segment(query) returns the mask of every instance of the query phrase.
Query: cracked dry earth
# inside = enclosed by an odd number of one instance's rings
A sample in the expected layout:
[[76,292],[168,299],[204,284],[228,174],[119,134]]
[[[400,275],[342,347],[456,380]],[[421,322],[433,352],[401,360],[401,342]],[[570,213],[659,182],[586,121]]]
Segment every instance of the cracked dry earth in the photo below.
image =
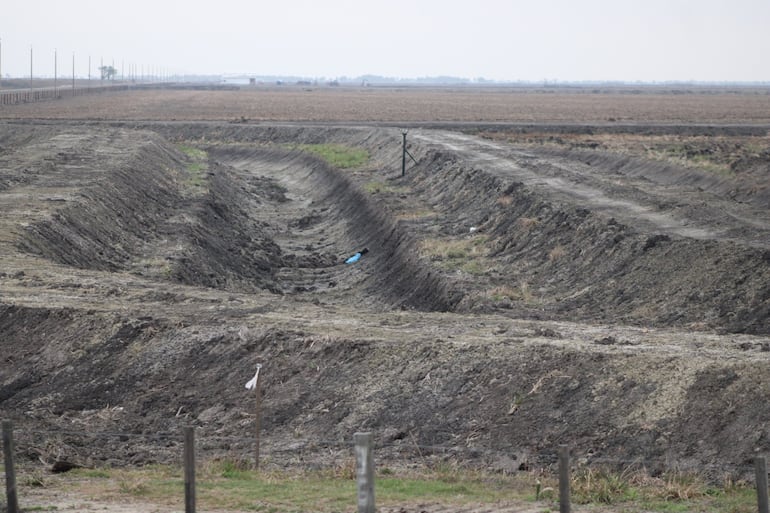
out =
[[[741,473],[756,453],[770,449],[769,413],[758,407],[769,396],[770,220],[767,205],[740,203],[692,181],[694,171],[632,161],[619,168],[603,154],[557,155],[449,131],[412,130],[410,151],[419,163],[400,177],[400,132],[388,128],[200,123],[89,124],[11,122],[0,125],[0,414],[16,423],[20,458],[35,461],[67,460],[80,465],[127,465],[177,461],[179,441],[159,443],[149,435],[179,433],[184,424],[199,427],[202,457],[225,455],[249,458],[254,418],[245,384],[258,361],[263,363],[263,444],[268,466],[323,465],[331,458],[318,440],[348,441],[356,430],[373,431],[383,463],[414,460],[417,445],[445,448],[427,455],[510,472],[552,465],[559,444],[569,444],[581,459],[643,460],[654,473],[669,466]],[[366,148],[371,160],[361,168],[340,171],[297,149],[297,145],[324,143]],[[148,435],[118,440],[87,436],[103,432]],[[343,259],[364,246],[371,251],[354,266]],[[64,428],[85,434],[49,436]]]

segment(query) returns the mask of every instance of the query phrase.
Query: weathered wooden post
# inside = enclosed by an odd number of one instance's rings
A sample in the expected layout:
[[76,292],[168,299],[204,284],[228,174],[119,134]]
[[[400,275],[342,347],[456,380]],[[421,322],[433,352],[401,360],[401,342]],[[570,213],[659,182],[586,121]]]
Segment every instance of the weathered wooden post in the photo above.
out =
[[559,445],[559,493],[560,513],[570,513],[570,490],[569,447],[566,445]]
[[256,366],[256,374],[245,386],[246,389],[255,391],[255,469],[259,471],[260,461],[260,447],[261,425],[261,391],[259,375],[262,365],[258,363]]
[[184,428],[184,459],[185,513],[195,513],[196,506],[195,477],[195,434],[194,427],[189,426]]
[[14,456],[13,429],[11,421],[2,421],[2,432],[6,482],[7,513],[19,513],[18,499],[17,495],[15,473]]
[[259,368],[258,366],[255,385],[255,468],[258,472],[260,465],[260,449],[261,427],[261,385],[259,377]]
[[373,445],[373,437],[371,433],[355,433],[354,438],[356,461],[357,493],[358,513],[375,513],[374,474]]
[[768,476],[766,458],[764,457],[757,457],[754,459],[755,467],[756,483],[758,506],[758,513],[770,513],[768,509],[769,508],[768,497]]

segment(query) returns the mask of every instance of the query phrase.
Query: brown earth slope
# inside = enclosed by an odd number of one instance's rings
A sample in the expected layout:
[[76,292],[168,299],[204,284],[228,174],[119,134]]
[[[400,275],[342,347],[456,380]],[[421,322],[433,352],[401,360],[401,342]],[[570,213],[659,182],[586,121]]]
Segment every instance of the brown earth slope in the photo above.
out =
[[[204,452],[248,456],[253,419],[249,393],[243,388],[257,362],[264,363],[264,445],[274,465],[286,465],[299,454],[302,461],[323,461],[320,441],[348,441],[355,430],[373,430],[387,458],[405,457],[418,446],[441,446],[453,457],[510,470],[550,463],[558,444],[568,443],[585,458],[644,459],[651,469],[673,464],[739,471],[755,452],[769,450],[768,415],[756,407],[768,394],[770,240],[767,210],[682,183],[635,177],[602,160],[509,145],[451,132],[420,130],[410,133],[411,151],[419,163],[401,177],[398,129],[159,123],[95,125],[17,123],[0,125],[0,413],[20,426],[19,449],[33,458],[68,459],[81,464],[165,462],[176,457],[178,429],[190,423],[200,427]],[[340,171],[293,148],[298,143],[334,143],[368,149],[371,162],[360,169]],[[371,251],[356,265],[344,265],[345,258],[363,246]],[[72,434],[79,431],[124,433],[114,440]],[[686,176],[690,171],[672,167],[665,172]]]

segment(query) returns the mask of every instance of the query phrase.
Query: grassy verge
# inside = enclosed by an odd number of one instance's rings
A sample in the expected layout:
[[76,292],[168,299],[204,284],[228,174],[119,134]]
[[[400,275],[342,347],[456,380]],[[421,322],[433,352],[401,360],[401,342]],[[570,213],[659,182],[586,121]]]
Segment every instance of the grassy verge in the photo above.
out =
[[305,144],[296,146],[297,150],[308,152],[320,157],[332,166],[341,169],[349,169],[358,168],[367,163],[369,159],[369,155],[367,151],[363,149],[349,147],[337,144]]
[[[275,513],[306,511],[329,513],[355,510],[356,497],[353,464],[327,470],[283,472],[274,471],[257,473],[229,462],[203,464],[196,477],[197,502],[201,510],[260,511]],[[599,470],[578,469],[573,475],[571,486],[573,503],[580,505],[581,511],[620,511],[674,512],[707,511],[718,513],[748,513],[756,510],[756,495],[751,485],[726,480],[722,486],[709,485],[697,476],[678,473],[652,478],[641,472],[606,472]],[[558,511],[557,491],[559,486],[554,478],[524,472],[511,475],[463,469],[448,465],[442,467],[399,472],[384,468],[379,470],[376,482],[376,500],[379,507],[440,504],[441,508],[480,505],[490,508],[506,505],[542,511]],[[79,496],[103,502],[139,502],[176,507],[183,503],[184,485],[181,469],[157,466],[140,469],[122,469],[76,470],[64,475],[47,475],[34,485],[37,490],[46,489],[45,497],[54,498],[60,493]],[[36,510],[57,509],[55,498],[26,509]],[[32,485],[21,484],[21,497],[27,495]]]
[[187,175],[185,178],[185,185],[190,188],[194,189],[201,188],[206,184],[205,176],[208,169],[208,155],[206,151],[186,145],[181,145],[177,148],[187,156],[189,160],[186,166]]
[[[202,466],[196,477],[196,502],[202,510],[263,511],[273,513],[307,511],[330,513],[355,510],[356,488],[353,464],[331,470],[286,472],[242,470],[227,461]],[[54,497],[60,493],[85,497],[103,502],[137,502],[171,506],[179,505],[184,499],[184,479],[181,469],[163,466],[154,466],[141,469],[77,469],[65,475],[47,476],[37,488],[46,488],[45,496]],[[463,474],[445,471],[398,475],[387,468],[379,472],[376,483],[376,499],[378,505],[383,506],[420,502],[460,505],[518,500],[523,501],[526,493],[513,487],[508,478],[477,473]],[[55,500],[49,499],[48,504],[41,502],[28,508],[40,510],[56,508]]]

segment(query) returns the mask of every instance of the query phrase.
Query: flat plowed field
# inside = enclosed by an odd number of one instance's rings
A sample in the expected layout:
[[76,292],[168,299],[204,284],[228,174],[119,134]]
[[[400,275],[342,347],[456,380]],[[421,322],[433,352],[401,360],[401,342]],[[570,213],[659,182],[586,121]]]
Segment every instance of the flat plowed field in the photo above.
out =
[[460,89],[444,88],[346,88],[288,86],[281,88],[257,87],[234,90],[139,90],[68,98],[66,89],[62,89],[62,100],[0,108],[0,118],[96,119],[152,120],[299,121],[326,122],[465,122],[584,123],[770,123],[770,89],[755,89],[585,88],[568,90],[556,88],[529,89],[521,88]]

